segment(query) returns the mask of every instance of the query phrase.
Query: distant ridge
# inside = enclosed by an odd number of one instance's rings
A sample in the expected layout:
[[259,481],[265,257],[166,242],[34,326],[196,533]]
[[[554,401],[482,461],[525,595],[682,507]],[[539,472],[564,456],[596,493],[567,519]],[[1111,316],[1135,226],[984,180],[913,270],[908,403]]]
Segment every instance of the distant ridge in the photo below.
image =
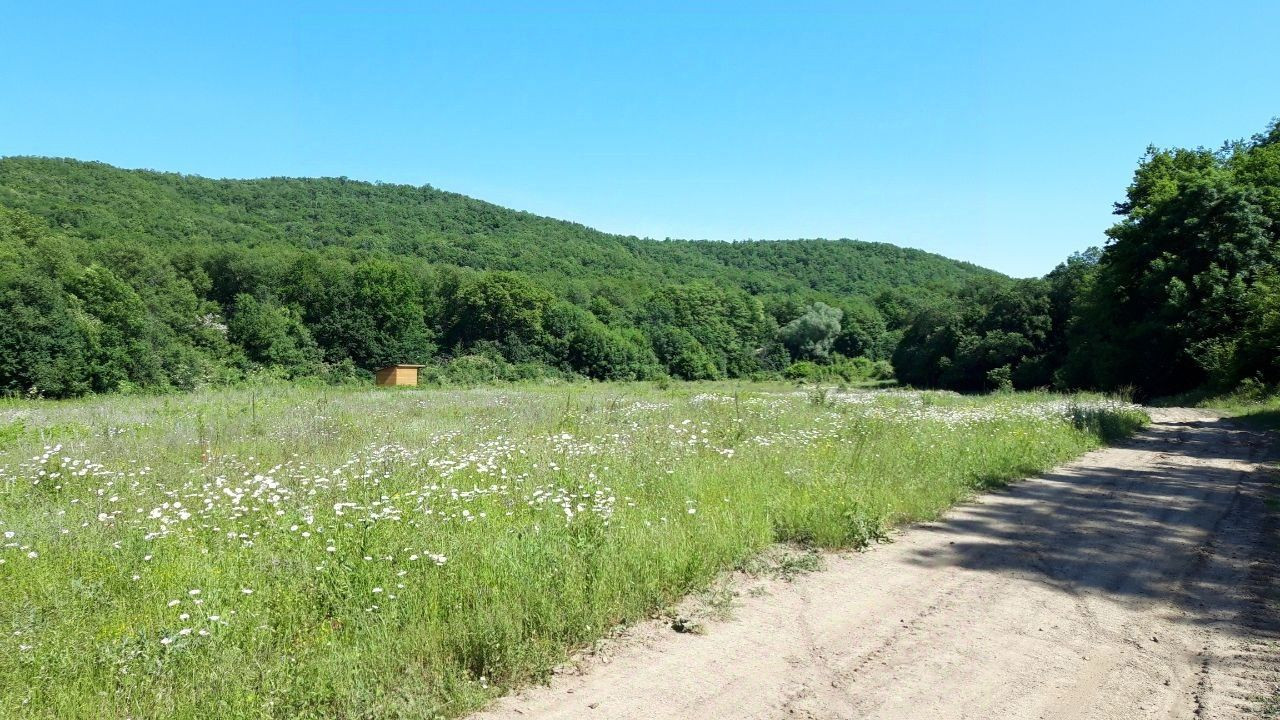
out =
[[307,250],[328,247],[419,257],[431,263],[485,270],[512,270],[526,273],[553,288],[576,284],[622,286],[706,280],[734,285],[754,294],[811,292],[825,295],[870,297],[888,288],[951,290],[976,277],[999,277],[997,272],[923,251],[854,240],[695,241],[642,239],[597,231],[582,224],[539,216],[434,188],[330,178],[211,179],[178,173],[121,169],[104,163],[40,157],[0,157],[0,204],[42,217],[58,230],[92,240],[102,238],[135,239],[161,245],[228,243],[252,246],[285,245]]

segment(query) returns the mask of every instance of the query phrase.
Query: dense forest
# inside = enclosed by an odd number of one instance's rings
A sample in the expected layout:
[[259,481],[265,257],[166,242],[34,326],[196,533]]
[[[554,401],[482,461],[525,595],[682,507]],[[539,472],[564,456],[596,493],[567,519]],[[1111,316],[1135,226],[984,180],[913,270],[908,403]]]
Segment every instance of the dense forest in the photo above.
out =
[[397,361],[428,364],[427,377],[467,382],[552,376],[618,379],[775,377],[845,379],[895,377],[904,384],[970,391],[1040,387],[1127,390],[1139,397],[1280,383],[1280,123],[1216,150],[1148,148],[1121,203],[1105,246],[1073,255],[1043,278],[1017,279],[924,252],[849,240],[719,242],[654,240],[612,235],[426,187],[321,179],[216,180],[59,159],[16,157],[0,162],[0,393],[56,397],[230,383],[258,375],[343,381]]
[[953,296],[928,303],[910,322],[892,357],[901,382],[967,390],[1050,387],[1128,390],[1143,398],[1198,391],[1227,392],[1243,385],[1261,389],[1280,383],[1280,122],[1250,140],[1227,143],[1217,150],[1149,148],[1116,212],[1120,220],[1107,231],[1107,245],[1071,257],[1044,278],[1002,282],[981,278]]
[[262,375],[347,380],[396,361],[429,364],[428,376],[467,381],[555,376],[615,379],[747,377],[761,375],[884,377],[899,333],[921,303],[953,294],[975,279],[1005,280],[994,272],[923,252],[848,240],[753,242],[659,241],[611,235],[433,189],[329,179],[214,180],[59,159],[11,157],[0,162],[0,392],[57,397],[123,390],[186,388]]

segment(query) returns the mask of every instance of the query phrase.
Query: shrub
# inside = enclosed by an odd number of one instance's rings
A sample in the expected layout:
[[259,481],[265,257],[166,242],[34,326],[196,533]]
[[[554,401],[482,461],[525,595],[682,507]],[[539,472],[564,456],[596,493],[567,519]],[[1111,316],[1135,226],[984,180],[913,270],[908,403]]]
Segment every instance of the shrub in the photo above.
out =
[[824,376],[824,368],[811,361],[803,360],[792,363],[784,372],[784,377],[791,380],[804,380],[808,381],[820,379]]
[[991,389],[1001,392],[1012,392],[1013,388],[1012,371],[1010,365],[1004,365],[986,372],[986,377],[988,385]]

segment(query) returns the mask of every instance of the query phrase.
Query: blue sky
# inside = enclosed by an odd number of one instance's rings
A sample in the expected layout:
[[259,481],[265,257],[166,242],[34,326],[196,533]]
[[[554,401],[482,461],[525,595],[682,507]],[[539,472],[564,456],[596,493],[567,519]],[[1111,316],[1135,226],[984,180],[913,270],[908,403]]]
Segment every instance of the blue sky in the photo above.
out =
[[732,3],[695,3],[85,3],[11,3],[0,22],[0,155],[53,155],[218,177],[334,176],[429,185],[615,232],[654,237],[741,238],[850,237],[918,247],[1022,276],[1043,274],[1073,251],[1103,242],[1111,213],[1146,145],[1214,145],[1258,132],[1280,111],[1280,2],[1036,3]]

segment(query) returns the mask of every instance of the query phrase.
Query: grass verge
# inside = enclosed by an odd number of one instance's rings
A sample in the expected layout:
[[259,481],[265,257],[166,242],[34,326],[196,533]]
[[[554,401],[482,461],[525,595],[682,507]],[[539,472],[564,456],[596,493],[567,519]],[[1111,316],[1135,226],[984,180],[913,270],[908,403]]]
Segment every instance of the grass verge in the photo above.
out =
[[1227,394],[1214,394],[1204,391],[1197,391],[1177,396],[1159,399],[1156,404],[1163,406],[1188,406],[1214,409],[1234,418],[1251,427],[1264,430],[1280,430],[1280,396],[1258,383],[1246,383],[1237,391]]

